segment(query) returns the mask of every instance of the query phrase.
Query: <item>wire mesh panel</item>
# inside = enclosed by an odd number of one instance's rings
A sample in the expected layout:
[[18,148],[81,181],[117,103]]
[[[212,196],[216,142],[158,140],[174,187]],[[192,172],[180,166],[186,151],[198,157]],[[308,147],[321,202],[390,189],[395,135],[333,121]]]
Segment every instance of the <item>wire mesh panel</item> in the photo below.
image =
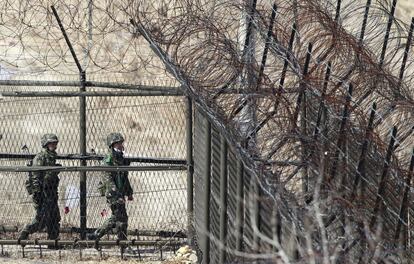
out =
[[[100,155],[105,155],[109,150],[105,143],[106,137],[110,132],[121,131],[125,138],[125,156],[136,157],[180,159],[185,159],[185,111],[183,97],[90,97],[87,102],[88,108],[87,115],[88,125],[87,136],[88,148]],[[158,229],[169,230],[183,230],[186,210],[186,174],[182,172],[129,172],[129,178],[134,190],[135,202],[127,206],[128,210],[136,213],[129,215],[129,227],[133,229],[154,230]],[[105,199],[97,197],[97,185],[100,179],[96,177],[88,177],[88,191],[95,194],[88,203],[100,204],[97,206],[88,206],[92,221],[89,227],[99,227],[108,216],[109,207],[103,202]],[[91,165],[97,162],[90,161]]]
[[[147,96],[143,97],[131,96],[116,96],[110,97],[99,96],[86,98],[86,134],[87,156],[91,157],[86,166],[102,166],[102,158],[110,151],[105,141],[109,132],[121,132],[125,138],[125,157],[140,160],[129,165],[133,166],[147,165],[154,166],[158,162],[173,160],[182,162],[185,157],[185,107],[183,97],[177,96]],[[5,166],[24,166],[41,150],[40,137],[46,133],[56,133],[59,139],[57,163],[65,167],[79,166],[80,130],[80,106],[78,97],[4,97],[0,102],[0,145],[1,153],[0,165]],[[126,204],[129,220],[129,230],[177,231],[186,229],[186,172],[182,170],[130,171],[128,176],[133,190],[134,200]],[[0,226],[13,226],[15,231],[19,230],[34,218],[34,210],[31,198],[25,189],[25,182],[28,177],[28,172],[0,172],[2,202],[1,207]],[[81,191],[78,171],[59,172],[58,203],[61,220],[61,227],[80,227],[80,203]],[[86,180],[87,228],[97,228],[112,215],[105,197],[100,196],[97,185],[102,179],[102,172],[86,172]],[[2,92],[19,92],[32,91],[32,87],[1,86]],[[48,86],[41,89],[50,92],[54,91],[77,92],[77,87],[60,87]],[[100,92],[99,87],[90,91]],[[144,162],[148,158],[152,163]]]
[[[43,134],[52,132],[58,135],[60,142],[57,149],[58,153],[78,153],[79,113],[79,100],[75,98],[54,98],[50,97],[40,98],[21,98],[5,97],[0,102],[0,121],[2,140],[0,140],[0,147],[3,158],[13,154],[34,154],[42,150],[40,139]],[[20,173],[0,172],[3,181],[1,193],[6,196],[0,199],[7,202],[3,207],[1,219],[1,225],[13,225],[21,229],[22,226],[31,222],[34,216],[33,202],[25,189],[25,182],[28,177],[28,173]],[[78,223],[79,219],[79,207],[74,207],[70,216],[65,216],[63,210],[73,197],[68,192],[67,186],[79,186],[77,173],[71,172],[63,172],[59,175],[61,179],[59,187],[60,198],[58,202],[63,225]],[[21,159],[1,159],[1,165],[14,166],[25,166],[32,156]],[[29,87],[13,87],[1,86],[2,91],[18,92],[31,90]],[[57,160],[58,163],[64,166],[70,166],[77,165],[77,161],[71,160]],[[63,88],[51,87],[43,87],[39,89],[58,90]],[[73,88],[65,87],[66,91],[73,91]]]
[[211,140],[211,189],[210,212],[210,227],[212,239],[210,244],[211,252],[211,263],[219,263],[220,245],[219,243],[223,242],[219,240],[220,238],[220,210],[221,206],[223,206],[220,202],[220,153],[221,147],[220,135],[216,128],[212,127]]
[[[73,153],[77,153],[79,148],[79,98],[64,98],[42,97],[38,98],[24,97],[3,97],[0,101],[0,109],[1,113],[0,118],[2,140],[0,140],[0,148],[2,153],[23,153],[22,146],[26,145],[31,153],[35,153],[41,149],[40,142],[41,136],[46,133],[53,132],[59,136],[60,142],[58,152]],[[1,90],[7,92],[20,92],[33,90],[33,87],[19,87],[1,86]],[[75,92],[76,90],[70,87],[39,87],[43,90],[54,91],[59,91],[64,90],[70,92]]]
[[210,167],[210,157],[206,156],[211,152],[207,150],[210,148],[209,140],[210,138],[207,123],[207,119],[203,116],[197,107],[194,114],[194,133],[193,137],[194,147],[194,191],[195,195],[194,204],[194,215],[196,235],[196,239],[199,245],[199,249],[198,256],[202,263],[208,263],[209,255],[209,242],[208,238],[210,237],[209,230],[209,215],[205,212],[209,212],[210,194],[210,178],[206,174],[211,170],[206,167]]
[[[222,1],[216,5],[201,1],[199,5],[204,7],[195,12],[191,3],[177,2],[174,19],[164,23],[165,19],[156,8],[142,11],[135,27],[149,43],[171,73],[185,88],[194,101],[202,105],[208,119],[220,133],[212,132],[211,211],[211,237],[217,239],[217,209],[221,206],[218,194],[218,168],[215,164],[219,157],[218,138],[225,137],[230,145],[236,148],[245,166],[244,183],[244,222],[243,237],[245,253],[259,253],[253,258],[273,258],[274,262],[387,262],[390,255],[403,253],[409,245],[405,242],[401,247],[395,247],[395,226],[402,225],[412,230],[411,221],[404,219],[399,192],[403,192],[403,185],[412,192],[411,184],[405,182],[407,159],[412,148],[412,62],[411,55],[414,18],[411,25],[402,25],[395,14],[396,1],[289,1],[279,0],[274,2],[264,1],[245,1],[243,5],[230,1]],[[211,243],[211,255],[214,262],[221,249]],[[230,179],[229,197],[231,206],[235,204],[231,197],[234,184]],[[389,131],[398,128],[405,132],[389,137]],[[165,34],[154,33],[152,28],[157,28]],[[374,122],[370,121],[369,111],[373,113]],[[266,254],[276,248],[274,256]],[[229,216],[235,213],[230,208]]]
[[[125,155],[151,157],[185,159],[185,121],[184,117],[185,111],[184,98],[179,96],[173,97],[164,96],[154,97],[102,97],[90,97],[87,101],[87,150],[93,150],[100,154],[108,152],[108,148],[105,143],[106,137],[109,133],[116,131],[121,131],[125,136]],[[121,90],[110,90],[116,92]]]
[[237,210],[240,203],[243,198],[239,196],[238,191],[238,187],[239,182],[238,173],[240,173],[238,170],[238,161],[234,153],[231,148],[229,148],[228,157],[228,211],[227,209],[228,218],[227,246],[230,250],[228,258],[229,261],[233,260],[231,250],[237,250],[237,239],[239,239],[240,233],[239,235],[240,230],[238,226],[240,219],[236,219],[239,217]]
[[[126,207],[129,214],[128,228],[132,230],[175,231],[186,230],[186,178],[186,171],[161,172],[155,171],[148,171],[144,172],[129,172],[129,179],[134,192],[134,202],[128,202]],[[88,227],[93,228],[99,228],[107,218],[111,216],[110,207],[106,202],[105,197],[100,197],[98,193],[92,195],[93,186],[97,186],[97,177],[91,178],[88,184],[90,190],[88,197]]]

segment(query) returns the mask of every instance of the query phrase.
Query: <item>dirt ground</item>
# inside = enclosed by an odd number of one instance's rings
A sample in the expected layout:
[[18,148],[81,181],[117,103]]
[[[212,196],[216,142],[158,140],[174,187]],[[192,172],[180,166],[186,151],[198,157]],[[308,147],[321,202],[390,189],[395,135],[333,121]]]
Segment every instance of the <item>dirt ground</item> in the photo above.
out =
[[31,259],[15,259],[0,257],[0,263],[5,263],[28,264],[39,264],[62,263],[66,264],[73,263],[79,263],[90,264],[94,263],[113,264],[121,262],[126,264],[133,263],[157,264],[160,263],[175,264],[181,262],[173,261],[146,261],[128,260],[124,260],[122,261],[118,258],[112,258],[105,260],[86,260],[82,261],[76,260],[56,260],[35,258]]
[[82,255],[78,250],[73,250],[51,251],[43,248],[42,256],[40,256],[39,251],[34,249],[26,249],[25,258],[22,258],[21,250],[18,252],[14,251],[10,254],[6,252],[5,256],[0,256],[0,263],[35,264],[42,264],[59,263],[70,264],[74,263],[81,264],[102,263],[106,264],[125,263],[125,264],[136,263],[154,264],[163,263],[170,264],[183,263],[171,252],[165,252],[161,261],[159,254],[147,255],[143,254],[141,259],[136,255],[131,255],[125,254],[123,261],[117,250],[109,249],[103,252],[102,256],[100,256],[95,249],[87,249],[82,251]]
[[79,264],[102,263],[106,264],[125,263],[125,264],[136,263],[154,264],[163,263],[167,264],[190,263],[196,263],[197,259],[196,252],[188,246],[184,246],[176,250],[172,250],[156,248],[150,246],[130,247],[126,249],[122,260],[119,248],[115,247],[104,247],[99,251],[93,248],[84,248],[80,251],[79,248],[67,248],[59,251],[55,250],[51,250],[42,245],[41,252],[38,246],[26,246],[24,249],[19,246],[2,246],[0,254],[0,263],[34,264],[65,263],[70,264],[75,263]]

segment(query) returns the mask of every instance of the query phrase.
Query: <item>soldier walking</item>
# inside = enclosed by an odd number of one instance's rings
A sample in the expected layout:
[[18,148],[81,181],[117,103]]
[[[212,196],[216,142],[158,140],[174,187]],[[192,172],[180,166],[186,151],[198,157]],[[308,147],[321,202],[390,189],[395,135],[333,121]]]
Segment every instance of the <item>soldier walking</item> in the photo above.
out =
[[[60,220],[61,220],[58,205],[58,198],[59,172],[47,171],[35,171],[30,176],[26,184],[27,189],[32,198],[35,210],[35,216],[31,223],[26,225],[19,235],[19,239],[27,239],[30,234],[43,230],[46,226],[48,237],[48,239],[53,240],[58,238],[59,234]],[[46,134],[42,136],[41,141],[42,151],[36,155],[33,161],[33,166],[57,166],[56,162],[58,139],[55,134]]]
[[[104,173],[103,181],[99,188],[102,194],[107,198],[107,202],[110,206],[112,213],[111,217],[105,221],[102,227],[98,228],[94,233],[88,234],[88,239],[94,240],[100,238],[113,228],[116,228],[119,241],[120,240],[126,240],[127,238],[128,217],[125,204],[125,196],[129,201],[133,201],[133,191],[128,178],[128,171],[108,171]],[[123,143],[125,138],[119,133],[110,133],[107,138],[107,145],[109,148],[109,154],[107,154],[103,161],[105,166],[122,166],[129,165],[123,155],[124,147]]]

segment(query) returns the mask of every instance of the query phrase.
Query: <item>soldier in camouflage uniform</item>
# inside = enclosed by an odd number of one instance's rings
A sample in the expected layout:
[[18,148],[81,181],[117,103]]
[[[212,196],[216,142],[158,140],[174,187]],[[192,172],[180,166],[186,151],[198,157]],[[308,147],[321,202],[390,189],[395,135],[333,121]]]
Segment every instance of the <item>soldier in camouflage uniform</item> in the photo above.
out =
[[[48,235],[48,239],[57,239],[59,235],[60,219],[61,221],[58,205],[58,187],[59,183],[58,172],[48,171],[36,171],[31,174],[30,179],[26,183],[26,187],[33,200],[35,211],[35,216],[33,220],[30,224],[26,225],[19,235],[19,239],[27,239],[30,234],[41,230],[46,227]],[[41,139],[41,145],[44,149],[39,153],[37,154],[33,160],[33,166],[57,166],[61,164],[56,164],[56,150],[58,142],[58,137],[54,134],[44,134]]]
[[[99,188],[101,192],[107,199],[107,201],[110,206],[112,213],[111,217],[105,221],[102,227],[98,228],[94,233],[88,235],[88,239],[99,239],[114,227],[117,231],[118,239],[123,240],[127,239],[128,218],[125,205],[125,197],[127,197],[129,201],[133,201],[133,191],[128,178],[128,171],[111,172],[109,171],[104,173],[103,181]],[[123,147],[124,137],[119,133],[110,133],[107,138],[107,144],[110,150],[109,154],[104,158],[103,162],[105,166],[122,166],[129,165],[123,156],[124,146]]]

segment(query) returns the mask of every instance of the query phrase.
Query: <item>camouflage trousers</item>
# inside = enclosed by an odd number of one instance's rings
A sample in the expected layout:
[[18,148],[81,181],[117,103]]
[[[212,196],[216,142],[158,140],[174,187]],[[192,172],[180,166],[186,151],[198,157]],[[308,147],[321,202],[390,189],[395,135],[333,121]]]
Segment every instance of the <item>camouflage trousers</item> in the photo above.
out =
[[95,231],[97,238],[100,238],[106,234],[115,227],[118,237],[119,240],[126,240],[127,238],[128,217],[127,215],[125,203],[120,203],[107,201],[109,202],[112,214],[104,223],[102,226]]
[[60,221],[61,219],[58,205],[57,196],[54,195],[49,198],[47,198],[40,194],[34,194],[32,198],[33,200],[35,211],[35,216],[31,223],[25,226],[21,233],[25,236],[42,230],[46,228],[48,236],[48,239],[57,239],[59,235]]

